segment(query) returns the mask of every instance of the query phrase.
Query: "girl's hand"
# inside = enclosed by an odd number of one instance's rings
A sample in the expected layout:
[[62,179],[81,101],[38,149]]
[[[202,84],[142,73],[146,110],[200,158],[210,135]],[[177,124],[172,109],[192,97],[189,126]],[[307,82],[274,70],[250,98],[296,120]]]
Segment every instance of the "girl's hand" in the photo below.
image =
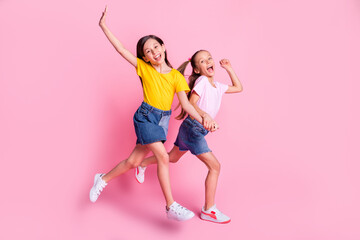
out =
[[219,125],[214,121],[213,121],[211,130],[209,131],[212,132],[213,132],[219,129]]
[[229,60],[227,59],[224,59],[220,60],[220,63],[221,67],[222,67],[226,70],[230,70],[232,67]]
[[106,16],[107,10],[107,6],[106,6],[104,11],[103,12],[99,22],[100,27],[101,26],[105,25]]
[[202,123],[205,129],[209,131],[211,131],[212,127],[213,129],[213,124],[214,120],[211,118],[209,114],[205,113],[203,117],[203,119]]

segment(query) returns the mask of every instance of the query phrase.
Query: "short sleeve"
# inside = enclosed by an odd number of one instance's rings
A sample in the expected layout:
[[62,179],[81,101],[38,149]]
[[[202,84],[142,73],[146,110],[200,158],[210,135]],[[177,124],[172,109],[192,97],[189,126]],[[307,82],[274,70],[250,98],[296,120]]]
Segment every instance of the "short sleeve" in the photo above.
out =
[[136,71],[137,75],[141,77],[143,76],[144,68],[146,67],[145,65],[146,63],[142,60],[138,58],[137,57],[137,62]]
[[203,76],[202,76],[198,78],[195,83],[193,90],[194,91],[201,97],[204,92],[206,85],[207,81],[208,81],[207,77]]
[[225,84],[219,83],[221,94],[223,94],[228,90],[229,86]]
[[190,89],[184,77],[181,73],[178,73],[177,76],[176,93],[178,92],[185,91],[186,93],[190,91]]

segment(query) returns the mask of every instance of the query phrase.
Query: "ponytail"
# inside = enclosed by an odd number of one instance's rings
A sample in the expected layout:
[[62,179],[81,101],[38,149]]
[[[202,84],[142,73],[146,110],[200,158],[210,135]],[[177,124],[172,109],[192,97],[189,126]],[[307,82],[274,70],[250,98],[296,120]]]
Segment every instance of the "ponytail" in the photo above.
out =
[[190,61],[185,61],[184,63],[180,65],[177,69],[181,74],[185,76],[185,70]]

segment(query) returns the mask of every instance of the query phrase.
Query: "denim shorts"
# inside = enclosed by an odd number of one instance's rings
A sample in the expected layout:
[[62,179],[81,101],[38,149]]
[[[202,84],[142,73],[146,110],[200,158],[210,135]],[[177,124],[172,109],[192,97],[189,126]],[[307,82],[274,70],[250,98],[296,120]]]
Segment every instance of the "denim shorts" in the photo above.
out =
[[166,140],[168,129],[169,119],[170,121],[171,110],[167,111],[161,110],[154,107],[144,102],[143,102],[137,110],[134,115],[133,120],[136,134],[137,138],[136,144],[144,145],[160,141],[165,142]]
[[212,152],[209,148],[205,139],[205,136],[210,132],[206,130],[199,122],[194,119],[192,119],[188,116],[182,123],[180,127],[178,135],[174,145],[178,146],[180,151],[185,151],[189,150],[193,155],[199,155],[203,153]]

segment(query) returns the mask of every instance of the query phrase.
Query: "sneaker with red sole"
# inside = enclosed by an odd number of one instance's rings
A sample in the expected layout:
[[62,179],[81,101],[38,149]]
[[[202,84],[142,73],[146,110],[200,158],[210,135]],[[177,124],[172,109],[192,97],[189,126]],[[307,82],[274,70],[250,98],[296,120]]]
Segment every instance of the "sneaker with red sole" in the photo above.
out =
[[145,173],[146,167],[137,166],[139,167],[135,168],[135,177],[138,183],[140,183],[140,184],[144,182],[145,178]]
[[202,208],[200,218],[203,220],[209,221],[223,224],[228,223],[232,220],[215,207],[217,206],[215,205],[205,211],[204,207]]

